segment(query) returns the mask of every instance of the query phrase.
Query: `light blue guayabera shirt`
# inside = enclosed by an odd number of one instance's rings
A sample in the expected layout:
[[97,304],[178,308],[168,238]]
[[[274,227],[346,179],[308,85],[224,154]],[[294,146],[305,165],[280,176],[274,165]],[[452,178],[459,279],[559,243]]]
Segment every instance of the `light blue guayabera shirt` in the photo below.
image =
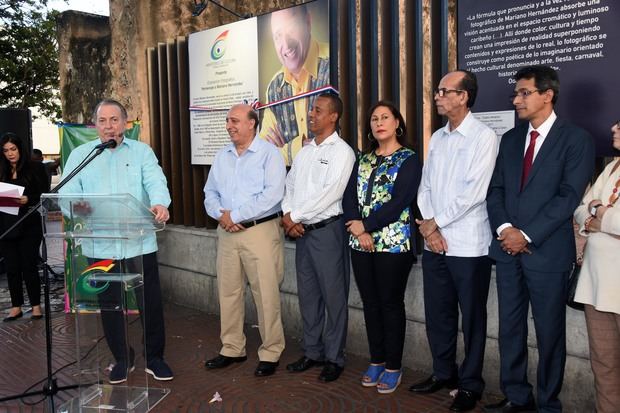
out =
[[[168,207],[171,201],[166,179],[156,157],[151,148],[147,144],[130,139],[124,138],[121,144],[113,150],[107,149],[83,169],[58,192],[63,195],[74,194],[130,194],[148,208],[158,204]],[[124,243],[110,240],[82,241],[82,254],[88,257],[101,258],[128,258],[157,251],[156,237],[153,232],[143,237],[141,245],[129,242]],[[79,165],[101,140],[97,139],[79,146],[72,151],[63,171],[63,178]]]
[[217,153],[204,188],[205,198],[204,204],[207,214],[213,218],[219,220],[222,214],[222,209],[231,211],[231,218],[234,223],[239,223],[259,219],[273,214],[281,210],[281,203],[284,193],[286,170],[283,158],[278,149],[272,144],[256,136],[246,151],[240,157],[233,144],[224,147]]

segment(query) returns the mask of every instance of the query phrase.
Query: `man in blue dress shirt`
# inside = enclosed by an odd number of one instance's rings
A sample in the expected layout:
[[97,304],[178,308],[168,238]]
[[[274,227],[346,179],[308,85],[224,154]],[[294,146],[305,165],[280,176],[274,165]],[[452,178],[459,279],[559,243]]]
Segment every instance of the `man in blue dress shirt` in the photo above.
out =
[[226,116],[226,128],[232,142],[217,153],[204,188],[205,196],[204,202],[207,214],[218,221],[218,243],[216,268],[220,309],[222,347],[217,357],[206,361],[205,366],[210,369],[223,368],[235,362],[246,361],[245,336],[243,332],[244,314],[244,294],[247,277],[255,301],[262,344],[258,351],[260,361],[255,371],[255,376],[268,376],[274,373],[285,345],[281,316],[279,286],[283,279],[283,231],[280,226],[281,204],[284,192],[286,171],[283,159],[275,146],[257,137],[258,115],[249,105],[240,104],[232,107]]
[[[60,194],[130,194],[145,205],[149,206],[157,221],[164,222],[169,219],[168,207],[171,201],[165,177],[151,148],[144,143],[124,138],[127,121],[127,112],[120,102],[106,98],[95,107],[93,118],[100,139],[83,144],[72,151],[64,168],[64,175],[68,175],[89,155],[96,145],[112,140],[116,141],[116,147],[106,149],[60,190]],[[141,243],[122,247],[120,243],[105,239],[82,244],[82,253],[93,262],[106,258],[114,258],[122,263],[115,268],[130,267],[141,258],[144,279],[143,298],[137,300],[143,314],[146,343],[147,372],[158,380],[171,380],[174,374],[164,360],[165,332],[158,267],[156,254],[157,246],[155,233],[143,237]],[[127,359],[123,315],[118,311],[102,311],[101,316],[105,336],[116,363],[110,374],[109,380],[112,385],[126,382],[128,371],[133,369],[133,350]],[[116,290],[109,289],[105,295],[118,297]],[[101,293],[100,300],[105,299]]]

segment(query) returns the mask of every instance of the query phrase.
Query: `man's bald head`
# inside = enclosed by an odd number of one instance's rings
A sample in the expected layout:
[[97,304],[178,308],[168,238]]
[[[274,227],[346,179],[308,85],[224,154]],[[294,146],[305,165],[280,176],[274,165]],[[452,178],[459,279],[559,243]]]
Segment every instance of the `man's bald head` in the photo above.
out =
[[259,120],[258,115],[250,105],[246,104],[238,104],[231,107],[226,118],[226,128],[232,141],[236,146],[240,145],[244,145],[248,143],[253,139],[257,132],[259,124]]

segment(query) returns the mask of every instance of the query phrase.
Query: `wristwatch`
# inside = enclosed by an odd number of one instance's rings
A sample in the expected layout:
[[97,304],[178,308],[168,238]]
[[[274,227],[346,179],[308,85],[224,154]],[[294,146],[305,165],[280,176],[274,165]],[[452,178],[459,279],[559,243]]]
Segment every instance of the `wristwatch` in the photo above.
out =
[[597,210],[599,207],[603,206],[602,202],[601,204],[598,204],[591,207],[590,211],[590,215],[595,216],[596,216]]

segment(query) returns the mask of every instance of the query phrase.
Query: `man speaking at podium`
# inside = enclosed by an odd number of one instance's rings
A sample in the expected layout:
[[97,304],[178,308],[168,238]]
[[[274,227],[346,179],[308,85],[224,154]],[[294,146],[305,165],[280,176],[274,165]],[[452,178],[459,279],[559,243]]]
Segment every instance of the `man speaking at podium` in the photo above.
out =
[[[64,175],[71,173],[91,152],[97,145],[106,144],[106,149],[63,187],[59,192],[63,194],[130,194],[143,204],[149,206],[158,222],[166,222],[169,218],[168,207],[171,201],[165,177],[155,155],[150,147],[144,143],[124,138],[127,121],[127,111],[120,102],[110,99],[104,99],[97,104],[93,113],[93,119],[100,139],[83,144],[72,151],[65,166]],[[135,291],[143,291],[143,300],[137,299],[144,325],[146,342],[146,372],[150,374],[157,380],[171,380],[174,374],[163,359],[165,340],[165,333],[158,267],[156,254],[157,246],[155,233],[144,236],[141,251],[144,280],[144,287]],[[127,361],[123,315],[118,311],[102,311],[101,316],[105,337],[116,362],[110,373],[109,380],[111,384],[118,384],[127,381],[127,372],[133,370],[134,354],[132,350]],[[128,249],[121,258],[129,268],[132,264],[132,259],[140,260],[140,252],[135,257]],[[106,248],[105,254],[95,251],[93,259],[110,257]],[[124,252],[118,251],[115,257]],[[107,256],[99,257],[97,253]]]

